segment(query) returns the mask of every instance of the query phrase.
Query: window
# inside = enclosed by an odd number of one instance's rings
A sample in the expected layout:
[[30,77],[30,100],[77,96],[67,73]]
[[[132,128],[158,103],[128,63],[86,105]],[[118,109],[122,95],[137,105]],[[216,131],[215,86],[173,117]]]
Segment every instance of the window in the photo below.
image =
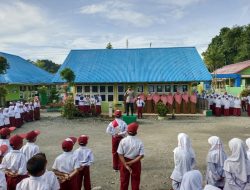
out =
[[163,88],[162,85],[157,85],[156,87],[156,91],[159,92],[163,92]]
[[120,85],[118,85],[118,93],[124,93],[125,89],[124,91],[124,86]]
[[108,93],[113,93],[113,86],[108,86]]
[[82,86],[77,86],[76,89],[77,94],[78,93],[82,93]]
[[165,85],[165,92],[171,92],[171,85]]
[[106,92],[106,86],[100,86],[100,92]]
[[143,89],[143,85],[138,85],[137,88],[137,92],[143,92],[144,90]]
[[173,88],[173,92],[177,92],[178,89],[178,85],[174,85]]
[[182,85],[182,91],[184,92],[188,91],[188,86],[186,85]]
[[33,90],[33,86],[28,86],[28,91],[32,91]]
[[20,86],[20,91],[26,91],[26,86]]
[[92,92],[97,93],[98,93],[98,86],[92,86]]
[[124,95],[118,95],[118,101],[124,101]]
[[149,85],[148,88],[148,92],[150,93],[154,92],[154,86],[153,85]]
[[102,101],[106,101],[106,96],[105,95],[101,95]]
[[108,100],[109,102],[113,101],[113,95],[108,95]]
[[85,93],[90,92],[90,86],[86,86],[85,85],[84,90]]

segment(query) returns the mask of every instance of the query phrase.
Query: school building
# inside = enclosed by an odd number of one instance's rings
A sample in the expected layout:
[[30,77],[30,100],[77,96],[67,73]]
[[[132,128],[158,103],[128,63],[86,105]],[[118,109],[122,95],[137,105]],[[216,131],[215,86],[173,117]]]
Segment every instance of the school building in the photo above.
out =
[[28,61],[18,56],[1,52],[0,51],[0,56],[5,58],[7,61],[9,65],[9,69],[7,70],[6,74],[0,75],[0,86],[4,86],[7,90],[7,95],[4,101],[2,98],[0,103],[3,105],[3,102],[7,101],[7,102],[11,101],[20,100],[21,99],[26,100],[31,97],[34,97],[38,87],[43,85],[48,86],[49,86],[53,83],[51,83],[53,76],[53,75],[39,68]]
[[221,92],[226,91],[230,94],[232,94],[236,96],[239,96],[242,90],[246,88],[250,88],[250,59],[246,61],[228,65],[225,66],[216,70],[212,73],[213,77],[213,85],[217,91]]
[[155,93],[162,94],[168,94],[169,92],[186,91],[191,92],[193,87],[200,83],[202,81],[211,81],[212,77],[200,56],[195,47],[176,47],[174,48],[153,48],[131,49],[101,49],[79,50],[71,50],[63,64],[55,76],[53,82],[60,84],[64,83],[60,76],[60,71],[67,67],[73,70],[76,76],[75,81],[75,85],[73,89],[73,93],[80,93],[88,95],[93,95],[100,94],[103,101],[102,108],[106,112],[110,101],[113,103],[114,108],[118,108],[123,105],[124,93],[129,86],[133,88],[138,96],[140,93],[149,94]]

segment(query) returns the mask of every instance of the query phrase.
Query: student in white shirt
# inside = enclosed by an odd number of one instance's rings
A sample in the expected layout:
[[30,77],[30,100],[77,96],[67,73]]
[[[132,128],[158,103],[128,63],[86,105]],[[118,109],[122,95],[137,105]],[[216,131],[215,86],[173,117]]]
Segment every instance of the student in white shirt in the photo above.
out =
[[4,121],[3,108],[0,108],[0,129],[4,127],[5,125]]
[[213,136],[208,139],[208,142],[211,146],[207,156],[207,163],[206,180],[207,184],[213,185],[222,189],[223,189],[225,181],[224,182],[224,177],[225,177],[223,168],[224,164],[225,159],[226,161],[227,156],[224,150],[224,147],[220,138],[216,136]]
[[17,102],[14,110],[15,116],[15,127],[20,128],[22,126],[23,122],[23,120],[21,116],[21,111],[20,106],[21,108],[20,103]]
[[16,190],[49,190],[49,188],[48,184],[44,182],[42,176],[43,176],[46,170],[46,160],[42,159],[41,159],[38,157],[33,157],[27,161],[27,170],[29,173],[30,177],[27,178],[18,183],[16,187]]
[[138,118],[141,118],[142,119],[143,106],[144,108],[145,104],[145,103],[140,97],[139,95],[137,98],[136,104],[137,106],[137,110]]
[[171,180],[172,178],[172,188],[175,190],[179,190],[182,182],[183,176],[185,173],[193,169],[194,169],[196,163],[195,158],[195,154],[193,149],[191,145],[191,142],[188,135],[184,133],[179,133],[178,136],[178,147],[175,148],[173,152],[174,152],[174,160],[175,166],[173,171],[170,177]]
[[119,169],[119,157],[117,151],[117,149],[122,138],[126,136],[127,130],[127,124],[121,119],[122,113],[120,110],[117,110],[114,112],[115,118],[112,122],[110,122],[106,130],[106,134],[107,133],[111,135],[112,135],[112,151],[113,165],[113,169],[114,171],[118,171]]
[[202,190],[202,175],[200,171],[196,170],[191,170],[193,171],[186,172],[183,177],[181,185],[180,190]]
[[234,116],[241,116],[241,99],[240,101],[239,97],[236,97],[234,101]]
[[90,170],[90,165],[94,162],[94,158],[93,153],[91,149],[86,147],[86,146],[88,142],[88,136],[84,135],[82,135],[78,138],[78,142],[80,146],[77,150],[74,151],[74,154],[77,158],[79,162],[81,167],[79,171],[78,178],[79,185],[78,183],[79,190],[80,190],[82,186],[83,179],[84,177],[84,189],[87,190],[91,190]]
[[4,108],[3,112],[4,118],[4,123],[5,127],[11,127],[10,124],[9,114],[8,110],[10,110],[8,108]]
[[224,103],[224,116],[229,116],[230,114],[230,102],[228,97],[226,97]]
[[97,116],[101,114],[102,111],[101,110],[102,99],[100,95],[97,95],[96,98],[96,114]]
[[26,139],[28,142],[21,148],[21,152],[25,155],[27,161],[32,157],[38,153],[40,152],[39,146],[35,144],[35,142],[37,138],[37,137],[40,133],[41,132],[37,130],[33,131],[35,130],[28,132],[26,135]]
[[62,145],[63,153],[61,154],[56,158],[52,167],[54,173],[58,176],[60,183],[60,188],[61,190],[78,189],[78,183],[77,179],[78,175],[78,171],[80,167],[80,163],[78,161],[77,157],[74,155],[72,150],[75,142],[77,142],[72,138],[66,138],[62,143]]
[[[0,170],[0,190],[7,190],[7,185],[6,178],[4,172]],[[8,150],[8,146],[4,144],[2,145],[0,145],[0,164],[1,164],[3,156],[5,155],[5,152],[6,154]]]
[[6,175],[6,177],[7,185],[8,189],[15,189],[17,184],[25,178],[27,177],[26,160],[25,156],[20,150],[23,145],[23,139],[22,137],[18,135],[15,135],[10,138],[10,144],[12,148],[12,150],[5,155],[0,166],[0,169],[3,169]]
[[215,103],[216,104],[215,107],[215,115],[217,116],[221,116],[221,101],[222,103],[221,98],[220,96],[216,98]]
[[11,126],[15,126],[15,115],[14,108],[15,108],[13,103],[11,101],[10,103],[9,110],[8,111],[9,115],[10,123]]
[[246,144],[248,149],[247,152],[247,157],[249,161],[250,159],[250,138],[249,138],[247,139],[246,140]]
[[130,177],[131,179],[131,185],[132,189],[139,190],[140,188],[141,163],[141,160],[144,156],[144,146],[141,140],[136,137],[138,128],[140,126],[136,123],[132,123],[128,125],[127,133],[128,131],[128,136],[121,140],[117,152],[119,156],[121,162],[120,171],[120,189],[124,190],[128,190],[129,183]]
[[0,146],[3,145],[7,145],[8,147],[8,151],[4,154],[6,154],[12,149],[10,145],[10,141],[9,140],[11,132],[15,130],[15,127],[11,127],[9,128],[4,128],[0,129]]

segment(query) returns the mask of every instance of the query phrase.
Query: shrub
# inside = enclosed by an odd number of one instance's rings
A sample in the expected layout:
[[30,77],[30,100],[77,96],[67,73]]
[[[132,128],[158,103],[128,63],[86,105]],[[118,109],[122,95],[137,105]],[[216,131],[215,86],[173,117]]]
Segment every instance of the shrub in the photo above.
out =
[[62,112],[62,116],[68,119],[73,119],[77,114],[78,116],[78,111],[74,104],[74,99],[72,97],[68,97],[65,101],[64,105],[63,106]]
[[246,96],[250,95],[250,89],[244,89],[241,93],[241,97],[248,97]]
[[167,112],[168,114],[168,110],[166,106],[166,105],[161,102],[158,102],[156,106],[157,106],[157,111],[158,115],[162,117],[166,116]]

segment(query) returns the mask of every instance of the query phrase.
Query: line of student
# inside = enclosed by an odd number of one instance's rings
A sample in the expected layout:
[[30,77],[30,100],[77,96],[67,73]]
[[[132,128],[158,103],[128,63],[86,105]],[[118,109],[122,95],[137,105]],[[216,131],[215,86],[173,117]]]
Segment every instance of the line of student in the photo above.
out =
[[[9,137],[14,128],[4,128],[0,130],[0,182],[0,189],[3,190],[56,190],[60,189],[65,190],[73,189],[76,190],[81,190],[82,182],[85,190],[91,190],[90,173],[89,166],[93,163],[94,159],[91,149],[87,148],[86,146],[88,142],[88,136],[82,135],[78,138],[72,137],[66,138],[62,143],[62,147],[63,153],[56,158],[52,167],[53,172],[46,169],[47,160],[45,154],[39,152],[39,147],[35,143],[37,136],[41,133],[38,131],[31,131],[26,134],[20,134]],[[72,151],[73,147],[77,140],[80,147],[74,151]],[[27,142],[23,147],[23,139],[26,138]]]
[[24,104],[20,101],[14,102],[10,102],[8,108],[0,108],[0,129],[6,127],[15,127],[20,128],[23,124],[25,122],[29,122],[40,119],[40,103],[38,99],[36,97],[34,101],[35,102],[27,102]]
[[[222,142],[218,136],[213,136],[208,139],[208,142],[211,146],[207,156],[206,186],[205,186],[204,190],[216,190],[220,189],[229,190],[250,190],[250,155],[250,150],[247,152],[246,147],[242,140],[238,138],[234,138],[229,141],[229,147],[232,153],[228,158],[226,154]],[[175,167],[171,175],[172,182],[172,186],[174,190],[202,190],[202,176],[200,172],[196,170],[194,170],[196,161],[195,160],[195,154],[191,144],[191,142],[187,134],[181,133],[178,136],[178,147],[174,149],[174,157]],[[246,140],[246,142],[250,149],[250,138]]]

